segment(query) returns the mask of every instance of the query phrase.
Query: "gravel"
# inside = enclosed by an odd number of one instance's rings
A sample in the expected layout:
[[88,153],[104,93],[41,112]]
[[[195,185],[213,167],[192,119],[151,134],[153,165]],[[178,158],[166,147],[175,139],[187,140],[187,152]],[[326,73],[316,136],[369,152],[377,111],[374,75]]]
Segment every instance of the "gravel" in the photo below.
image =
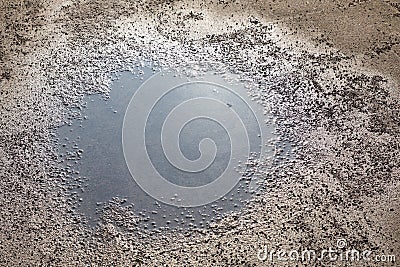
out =
[[[125,1],[43,1],[3,2],[0,14],[2,18],[0,52],[0,266],[130,266],[134,265],[157,266],[252,266],[266,264],[257,259],[257,251],[265,246],[290,249],[306,248],[320,250],[336,246],[337,239],[346,238],[348,248],[369,249],[375,253],[400,255],[399,233],[400,115],[400,91],[395,78],[358,64],[355,55],[344,54],[320,39],[318,45],[298,37],[279,20],[272,20],[263,15],[262,3],[242,1]],[[179,71],[190,75],[210,70],[223,74],[228,72],[239,73],[251,96],[273,115],[280,136],[295,145],[293,160],[271,167],[262,161],[254,165],[254,172],[265,178],[263,193],[257,196],[244,208],[205,229],[189,231],[162,231],[158,233],[139,229],[132,207],[123,205],[123,200],[115,198],[102,207],[102,219],[95,228],[88,227],[83,217],[75,211],[74,205],[80,198],[68,189],[84,185],[84,179],[71,185],[73,167],[60,164],[56,146],[66,141],[57,139],[56,128],[81,117],[80,110],[85,106],[84,95],[100,93],[107,98],[113,73],[145,66],[151,62],[155,69]],[[338,266],[337,262],[314,262],[318,266]],[[340,6],[355,1],[333,1]],[[296,262],[300,267],[307,262]]]

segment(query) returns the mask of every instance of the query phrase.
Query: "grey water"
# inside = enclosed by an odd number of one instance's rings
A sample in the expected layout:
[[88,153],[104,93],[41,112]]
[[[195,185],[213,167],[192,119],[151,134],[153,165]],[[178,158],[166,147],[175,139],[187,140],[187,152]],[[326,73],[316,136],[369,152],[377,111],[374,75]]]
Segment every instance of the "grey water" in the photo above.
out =
[[[134,212],[142,219],[140,225],[146,229],[169,228],[206,227],[212,222],[221,218],[227,213],[241,209],[251,197],[251,193],[245,180],[240,180],[236,186],[224,197],[210,204],[198,207],[190,208],[177,207],[157,201],[142,190],[132,177],[125,161],[122,144],[122,128],[125,112],[132,97],[145,80],[155,74],[151,68],[141,68],[140,74],[126,71],[118,73],[114,78],[109,98],[105,99],[102,95],[85,96],[86,106],[81,112],[83,119],[73,119],[70,125],[63,126],[58,129],[59,145],[60,154],[66,155],[64,163],[73,166],[75,179],[80,176],[85,178],[85,186],[78,190],[79,200],[77,208],[85,217],[90,225],[95,225],[99,218],[98,210],[113,198],[118,197],[124,200],[124,205],[134,204]],[[217,155],[209,168],[194,175],[188,175],[170,165],[162,150],[162,145],[159,138],[161,125],[172,108],[186,99],[200,95],[208,95],[215,97],[213,90],[193,90],[189,91],[184,89],[171,92],[155,105],[148,119],[146,127],[146,140],[155,140],[145,144],[152,162],[163,176],[172,183],[183,186],[200,186],[212,182],[224,169],[230,154],[229,136],[223,127],[214,121],[205,119],[192,120],[182,128],[179,145],[183,155],[187,158],[193,160],[199,157],[198,143],[206,137],[213,140],[217,148]],[[252,114],[241,105],[240,100],[236,99],[227,91],[221,90],[219,96],[227,105],[238,107],[235,111],[243,118],[247,125],[250,146],[252,151],[258,152],[260,146],[259,133],[259,126],[255,121]],[[68,160],[67,154],[79,150],[79,160],[73,157]],[[250,176],[251,172],[244,175]]]

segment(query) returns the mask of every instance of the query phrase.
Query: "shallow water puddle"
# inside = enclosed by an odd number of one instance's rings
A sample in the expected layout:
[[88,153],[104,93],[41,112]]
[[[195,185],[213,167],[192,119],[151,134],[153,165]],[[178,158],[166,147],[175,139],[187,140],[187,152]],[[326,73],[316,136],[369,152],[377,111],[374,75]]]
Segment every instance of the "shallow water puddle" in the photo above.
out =
[[247,158],[274,158],[276,151],[269,141],[275,139],[273,123],[265,123],[266,118],[261,106],[250,100],[244,87],[237,83],[229,83],[217,75],[209,74],[199,77],[180,76],[172,73],[154,73],[149,67],[137,72],[120,72],[113,83],[110,98],[106,100],[98,95],[86,96],[87,106],[81,112],[83,119],[73,120],[71,125],[59,127],[60,153],[65,159],[64,163],[74,170],[71,181],[84,181],[84,186],[76,191],[78,196],[77,207],[92,225],[99,219],[96,210],[116,196],[124,200],[125,205],[134,204],[135,213],[143,219],[141,223],[144,228],[156,229],[160,227],[205,227],[214,220],[219,219],[227,212],[239,210],[258,188],[258,180],[253,176],[254,170],[250,167],[254,165]]

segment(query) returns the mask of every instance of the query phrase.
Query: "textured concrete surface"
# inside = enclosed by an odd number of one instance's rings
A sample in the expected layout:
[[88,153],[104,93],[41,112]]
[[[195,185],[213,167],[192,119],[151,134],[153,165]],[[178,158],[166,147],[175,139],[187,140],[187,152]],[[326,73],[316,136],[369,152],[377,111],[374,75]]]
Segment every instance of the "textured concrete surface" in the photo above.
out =
[[[206,1],[27,1],[21,2],[0,0],[0,262],[1,266],[306,266],[397,266],[400,259],[400,91],[399,87],[400,69],[400,4],[396,1]],[[138,66],[146,60],[150,60],[165,68],[185,70],[212,70],[238,72],[249,86],[249,92],[274,114],[281,136],[297,144],[296,160],[272,169],[259,161],[253,171],[265,177],[265,190],[240,212],[232,214],[205,230],[181,231],[167,231],[159,234],[141,230],[137,226],[138,219],[131,211],[132,207],[123,205],[123,200],[114,197],[101,211],[102,220],[94,230],[86,226],[84,218],[74,210],[80,198],[69,190],[84,188],[85,178],[71,182],[75,158],[67,168],[62,164],[57,146],[56,127],[70,123],[73,118],[80,118],[80,109],[84,108],[83,96],[93,93],[109,94],[110,87],[109,72],[117,72],[123,66]],[[371,250],[374,255],[395,255],[397,262],[331,261],[300,262],[259,260],[256,254],[265,247],[276,249],[297,250],[312,249],[319,252],[330,247],[336,248],[339,239],[346,239],[348,249]]]

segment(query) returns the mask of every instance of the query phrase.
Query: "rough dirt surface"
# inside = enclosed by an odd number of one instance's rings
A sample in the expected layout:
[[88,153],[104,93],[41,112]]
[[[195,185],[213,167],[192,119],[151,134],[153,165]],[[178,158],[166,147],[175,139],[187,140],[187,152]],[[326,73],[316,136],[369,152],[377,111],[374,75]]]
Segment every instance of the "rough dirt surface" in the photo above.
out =
[[[264,266],[272,262],[257,260],[257,252],[266,245],[278,249],[313,249],[318,251],[336,246],[337,239],[344,238],[349,248],[373,250],[373,254],[400,255],[400,90],[398,84],[400,76],[400,7],[397,1],[222,1],[44,1],[0,1],[0,266],[240,266]],[[85,220],[73,210],[78,197],[70,193],[72,168],[60,165],[55,128],[79,116],[79,110],[84,107],[83,95],[93,93],[109,93],[110,73],[143,65],[153,61],[158,68],[200,73],[209,70],[239,73],[249,89],[249,94],[275,116],[279,132],[283,138],[296,144],[295,158],[274,168],[266,167],[260,161],[253,170],[264,175],[266,190],[239,213],[232,214],[205,230],[156,234],[137,229],[137,218],[115,198],[104,209],[102,222],[94,229],[85,226]],[[383,266],[376,262],[344,262],[314,261],[315,266]],[[275,265],[303,266],[310,263],[273,261]],[[80,187],[83,181],[77,181],[76,186]]]

